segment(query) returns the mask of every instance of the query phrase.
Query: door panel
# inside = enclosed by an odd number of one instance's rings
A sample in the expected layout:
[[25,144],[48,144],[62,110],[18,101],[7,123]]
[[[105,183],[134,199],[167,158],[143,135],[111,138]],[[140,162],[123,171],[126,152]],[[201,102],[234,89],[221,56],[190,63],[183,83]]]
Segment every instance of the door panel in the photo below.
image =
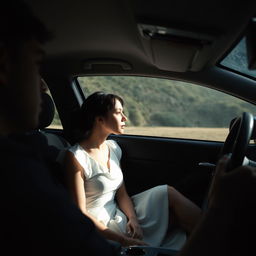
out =
[[116,140],[122,149],[123,154],[121,164],[127,189],[130,195],[140,192],[157,185],[164,184],[172,185],[199,205],[201,205],[206,193],[211,176],[212,171],[208,168],[199,166],[199,162],[206,162],[215,163],[218,158],[222,143],[218,142],[207,142],[190,140],[174,139],[158,138],[137,136],[123,135],[121,136],[113,135],[109,137]]

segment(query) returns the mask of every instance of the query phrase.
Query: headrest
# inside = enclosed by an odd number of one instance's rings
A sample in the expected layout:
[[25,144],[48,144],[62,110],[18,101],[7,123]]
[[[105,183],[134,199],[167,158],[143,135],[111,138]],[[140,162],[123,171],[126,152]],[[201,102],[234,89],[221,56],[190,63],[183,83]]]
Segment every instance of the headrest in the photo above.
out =
[[42,129],[48,127],[52,122],[54,118],[55,110],[54,102],[53,101],[50,95],[44,92],[41,96],[42,101],[41,106],[41,111],[39,117],[39,122],[38,129]]

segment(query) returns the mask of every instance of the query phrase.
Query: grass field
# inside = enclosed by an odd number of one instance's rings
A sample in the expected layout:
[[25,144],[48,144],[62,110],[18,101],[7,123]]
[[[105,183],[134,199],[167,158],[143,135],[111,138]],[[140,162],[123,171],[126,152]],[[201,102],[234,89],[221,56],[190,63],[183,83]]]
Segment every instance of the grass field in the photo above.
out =
[[[224,141],[228,133],[228,128],[209,128],[183,127],[126,127],[125,130],[125,134],[153,136],[167,137],[176,138],[181,138],[196,139],[203,140],[220,141]],[[62,128],[59,126],[52,126],[48,128]]]
[[168,137],[177,138],[199,139],[202,140],[223,141],[224,141],[228,133],[228,128],[208,128],[182,127],[126,127],[125,130],[125,134],[147,135],[152,136]]

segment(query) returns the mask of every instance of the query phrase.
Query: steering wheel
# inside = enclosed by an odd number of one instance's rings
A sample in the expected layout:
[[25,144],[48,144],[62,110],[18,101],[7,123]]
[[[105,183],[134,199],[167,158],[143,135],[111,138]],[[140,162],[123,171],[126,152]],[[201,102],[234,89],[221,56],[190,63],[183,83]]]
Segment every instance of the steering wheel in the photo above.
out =
[[[253,132],[254,122],[254,118],[252,114],[247,112],[244,112],[241,117],[235,119],[231,126],[230,131],[226,139],[222,148],[220,156],[228,154],[232,154],[231,155],[227,168],[227,172],[231,171],[237,167],[243,165],[246,159],[245,155]],[[205,210],[208,208],[209,198],[208,199],[209,193],[205,199],[203,203],[202,209]],[[256,163],[252,161],[247,159],[247,164],[256,166]],[[211,188],[212,183],[211,181],[210,186]]]
[[247,148],[253,132],[254,122],[254,118],[252,114],[247,112],[244,112],[241,117],[237,118],[234,121],[232,125],[229,133],[225,141],[222,149],[221,156],[231,153],[231,157],[226,171],[230,171],[239,166],[243,165],[244,160]]
[[[247,112],[244,112],[241,117],[236,118],[231,125],[230,131],[226,139],[222,148],[220,156],[228,154],[232,154],[231,155],[227,168],[227,172],[231,171],[237,167],[245,164],[249,165],[256,166],[256,162],[246,159],[245,155],[249,144],[249,142],[253,133],[254,125],[254,118],[252,114]],[[205,199],[203,203],[202,209],[205,210],[208,208],[209,198],[209,193]],[[210,187],[213,185],[211,180]]]

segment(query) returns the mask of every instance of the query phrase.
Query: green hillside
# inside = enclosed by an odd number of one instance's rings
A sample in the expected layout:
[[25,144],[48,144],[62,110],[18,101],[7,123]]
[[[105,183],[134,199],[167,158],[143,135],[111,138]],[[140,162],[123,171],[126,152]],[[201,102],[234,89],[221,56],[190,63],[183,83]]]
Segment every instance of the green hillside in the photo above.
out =
[[243,111],[255,112],[255,106],[244,102],[240,100],[220,92],[210,89],[198,86],[194,86],[182,82],[151,78],[141,77],[110,76],[98,77],[87,77],[79,78],[79,81],[86,96],[96,91],[101,91],[118,94],[124,98],[125,104],[125,112],[129,119],[129,125],[136,126],[172,126],[195,127],[228,127],[230,120],[236,116],[241,115]]

